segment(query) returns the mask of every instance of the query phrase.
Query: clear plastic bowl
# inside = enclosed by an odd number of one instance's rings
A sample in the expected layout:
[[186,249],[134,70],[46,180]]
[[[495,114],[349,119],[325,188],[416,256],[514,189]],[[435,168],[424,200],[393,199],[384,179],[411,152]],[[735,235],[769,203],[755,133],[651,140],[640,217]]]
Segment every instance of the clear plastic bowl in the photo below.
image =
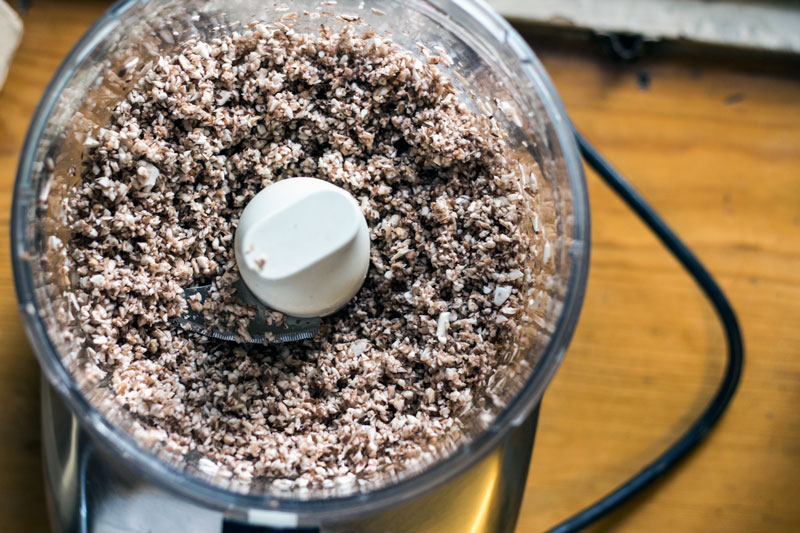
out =
[[[59,201],[76,184],[69,168],[80,163],[81,144],[87,125],[104,123],[113,104],[128,90],[130,73],[134,79],[148,69],[153,58],[176,50],[186,39],[197,36],[210,38],[255,21],[270,22],[285,14],[271,3],[254,0],[165,1],[123,0],[114,5],[86,34],[67,57],[50,84],[33,119],[21,157],[12,206],[12,257],[17,294],[25,326],[45,376],[80,422],[101,447],[150,481],[216,510],[259,509],[297,513],[303,522],[342,519],[370,513],[416,498],[456,477],[493,450],[535,408],[560,362],[575,327],[585,290],[589,253],[589,210],[582,167],[565,111],[542,66],[524,40],[495,12],[478,0],[379,0],[364,8],[364,1],[340,0],[336,3],[283,2],[290,11],[358,15],[377,32],[384,32],[403,47],[415,51],[417,42],[445,48],[456,64],[445,71],[476,111],[491,112],[508,132],[521,166],[520,179],[528,179],[534,168],[538,187],[536,214],[526,223],[536,247],[537,273],[530,281],[532,296],[527,312],[531,324],[509,357],[515,370],[496,377],[487,392],[502,400],[496,412],[464,422],[466,435],[444,447],[435,461],[380,484],[343,493],[280,494],[267,485],[242,485],[202,473],[194,462],[170,456],[165,450],[143,448],[132,435],[131,420],[110,398],[110,392],[81,378],[81,350],[72,340],[76,324],[63,321],[56,312],[70,288],[53,286],[48,279],[47,238],[59,229]],[[297,18],[294,25],[311,32],[323,21],[335,27],[345,22],[322,13],[322,19]]]

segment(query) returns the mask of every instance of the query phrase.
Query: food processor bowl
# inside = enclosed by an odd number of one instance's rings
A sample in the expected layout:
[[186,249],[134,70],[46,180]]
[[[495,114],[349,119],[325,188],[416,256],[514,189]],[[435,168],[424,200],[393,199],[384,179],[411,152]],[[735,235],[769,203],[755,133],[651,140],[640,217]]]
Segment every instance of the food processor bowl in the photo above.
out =
[[[359,0],[262,2],[257,0],[120,0],[93,26],[69,54],[48,87],[33,120],[22,153],[12,205],[12,257],[16,288],[23,321],[47,381],[98,449],[155,486],[232,517],[262,516],[262,522],[297,525],[341,522],[368,515],[420,498],[462,475],[505,441],[509,433],[529,419],[564,355],[578,317],[586,285],[589,254],[589,210],[581,162],[569,126],[567,115],[543,68],[524,40],[496,13],[479,0],[381,0],[366,4]],[[315,32],[321,23],[337,28],[356,21],[423,58],[418,42],[430,49],[445,50],[453,64],[441,67],[472,111],[493,115],[508,136],[513,156],[519,161],[519,184],[535,190],[524,225],[533,242],[533,275],[526,282],[529,298],[525,312],[526,324],[484,391],[477,391],[475,412],[462,415],[463,432],[450,442],[444,442],[434,459],[378,483],[357,485],[344,491],[332,489],[284,493],[268,483],[243,483],[225,476],[209,474],[198,466],[198,457],[176,456],[160,446],[142,446],[135,419],[115,402],[107,381],[88,380],[83,369],[87,358],[79,341],[77,319],[68,312],[71,280],[54,280],[51,235],[69,239],[61,222],[61,200],[78,184],[84,136],[90,128],[105,125],[112,108],[161,55],[173,53],[191,37],[209,38],[244,29],[252,22],[274,23],[282,18],[299,30]]]

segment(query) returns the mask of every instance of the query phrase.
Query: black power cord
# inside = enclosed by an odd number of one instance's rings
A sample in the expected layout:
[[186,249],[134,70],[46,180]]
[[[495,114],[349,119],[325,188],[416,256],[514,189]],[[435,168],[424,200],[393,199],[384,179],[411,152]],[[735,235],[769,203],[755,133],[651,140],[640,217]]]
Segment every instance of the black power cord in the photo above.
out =
[[713,306],[724,329],[728,351],[727,365],[724,376],[711,402],[689,429],[660,456],[627,481],[595,503],[550,529],[549,533],[566,533],[582,530],[610,513],[657,480],[684,458],[704,440],[726,410],[738,386],[744,361],[744,351],[741,333],[735,313],[723,292],[710,274],[697,258],[647,202],[597,151],[573,126],[573,132],[582,155],[586,161],[606,183],[638,216],[654,233],[693,278]]

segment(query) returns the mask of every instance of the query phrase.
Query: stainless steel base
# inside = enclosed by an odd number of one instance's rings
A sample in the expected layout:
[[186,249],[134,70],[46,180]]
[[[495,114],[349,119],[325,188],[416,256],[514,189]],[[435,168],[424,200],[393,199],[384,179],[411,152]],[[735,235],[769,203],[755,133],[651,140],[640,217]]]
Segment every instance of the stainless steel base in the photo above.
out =
[[[123,465],[122,461],[98,447],[63,404],[44,378],[42,384],[42,431],[44,464],[49,513],[54,531],[61,533],[112,533],[133,532],[166,533],[187,532],[196,533],[261,532],[276,531],[268,527],[234,523],[221,512],[205,508],[153,485]],[[513,532],[527,476],[538,414],[538,407],[527,420],[512,432],[504,444],[470,470],[443,487],[401,507],[347,523],[319,524],[318,530],[326,533],[341,532],[472,532]]]

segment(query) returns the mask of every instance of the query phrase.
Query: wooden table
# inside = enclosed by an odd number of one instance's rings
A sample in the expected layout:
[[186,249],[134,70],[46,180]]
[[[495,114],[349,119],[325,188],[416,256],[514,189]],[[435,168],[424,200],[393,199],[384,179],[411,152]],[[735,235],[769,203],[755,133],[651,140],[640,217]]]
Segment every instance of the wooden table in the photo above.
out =
[[[743,382],[731,408],[707,443],[657,487],[595,527],[594,531],[800,531],[800,76],[757,68],[740,68],[716,61],[669,56],[627,66],[616,65],[596,53],[577,53],[543,45],[536,47],[579,128],[634,182],[708,265],[732,299],[743,326],[748,356]],[[596,177],[588,173],[593,219],[592,269],[584,309],[572,346],[544,400],[539,431],[518,531],[540,531],[589,503],[626,478],[668,444],[701,409],[718,383],[723,361],[722,335],[711,308],[660,245]],[[108,3],[99,1],[67,2],[36,0],[25,18],[25,37],[0,98],[0,304],[0,529],[19,533],[47,530],[41,477],[38,386],[39,372],[17,315],[7,243],[12,186],[21,144],[35,106],[61,59]]]

